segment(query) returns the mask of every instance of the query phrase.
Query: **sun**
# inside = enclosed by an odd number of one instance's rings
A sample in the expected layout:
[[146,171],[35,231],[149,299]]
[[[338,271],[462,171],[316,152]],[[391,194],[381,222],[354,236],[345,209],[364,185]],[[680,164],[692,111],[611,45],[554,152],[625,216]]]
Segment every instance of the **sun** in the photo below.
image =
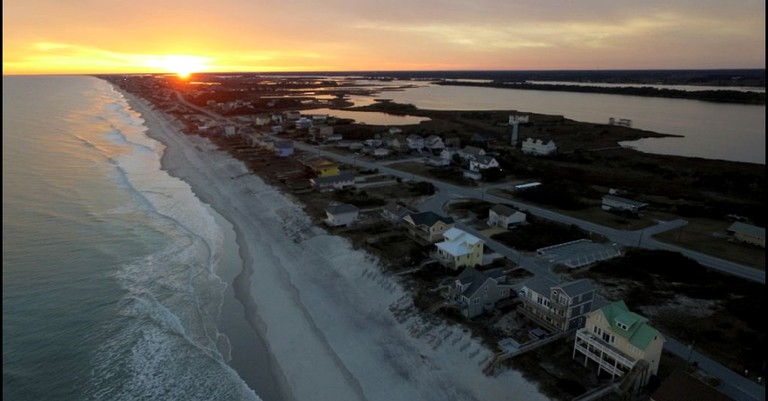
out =
[[161,68],[169,72],[177,74],[181,78],[188,78],[193,73],[206,71],[209,67],[206,65],[211,59],[202,57],[183,55],[168,55],[152,60],[147,64],[154,68]]

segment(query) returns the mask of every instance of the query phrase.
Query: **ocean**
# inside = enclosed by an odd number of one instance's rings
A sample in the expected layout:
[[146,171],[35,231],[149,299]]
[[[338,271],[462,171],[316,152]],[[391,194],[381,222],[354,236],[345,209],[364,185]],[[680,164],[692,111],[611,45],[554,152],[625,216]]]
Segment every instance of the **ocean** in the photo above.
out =
[[159,166],[164,146],[147,136],[143,120],[107,82],[89,76],[3,76],[3,399],[18,400],[260,400],[228,364],[229,341],[218,329],[227,286],[224,271],[225,228],[214,211],[197,199],[186,183],[167,174]]

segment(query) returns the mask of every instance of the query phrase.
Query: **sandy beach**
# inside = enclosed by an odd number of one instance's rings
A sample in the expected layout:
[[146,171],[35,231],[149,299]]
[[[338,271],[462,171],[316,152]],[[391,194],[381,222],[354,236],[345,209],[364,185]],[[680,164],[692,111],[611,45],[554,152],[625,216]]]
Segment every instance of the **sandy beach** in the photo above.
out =
[[[179,125],[145,101],[129,93],[122,92],[133,109],[142,114],[149,129],[148,135],[166,145],[162,165],[170,174],[187,182],[198,197],[230,223],[235,234],[239,258],[232,258],[230,264],[243,263],[237,275],[231,270],[233,295],[241,305],[231,305],[221,314],[232,344],[233,366],[264,400],[383,400],[547,400],[532,383],[526,382],[518,372],[507,370],[495,377],[483,376],[481,369],[494,353],[461,327],[429,324],[418,318],[409,296],[394,279],[382,274],[377,261],[365,253],[352,249],[346,239],[330,235],[320,227],[315,227],[296,202],[248,172],[241,162],[218,150],[207,139],[181,134]],[[248,363],[248,355],[258,359]]]

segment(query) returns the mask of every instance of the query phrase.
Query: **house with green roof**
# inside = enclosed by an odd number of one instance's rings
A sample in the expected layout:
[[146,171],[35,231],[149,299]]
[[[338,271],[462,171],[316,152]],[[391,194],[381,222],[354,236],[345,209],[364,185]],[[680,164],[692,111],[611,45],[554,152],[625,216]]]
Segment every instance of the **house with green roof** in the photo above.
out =
[[646,385],[652,376],[657,374],[664,342],[664,338],[659,331],[648,324],[648,319],[630,310],[623,301],[617,301],[588,314],[584,328],[577,331],[574,345],[573,358],[583,359],[585,368],[590,363],[597,363],[598,375],[605,372],[613,378],[626,376],[624,380],[631,379],[631,386],[637,389]]

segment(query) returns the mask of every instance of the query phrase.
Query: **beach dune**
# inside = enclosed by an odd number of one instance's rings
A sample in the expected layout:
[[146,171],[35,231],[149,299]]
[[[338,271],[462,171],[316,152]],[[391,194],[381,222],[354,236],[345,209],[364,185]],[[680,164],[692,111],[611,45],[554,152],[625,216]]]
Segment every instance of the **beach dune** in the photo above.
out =
[[264,341],[271,358],[272,375],[284,400],[338,401],[347,400],[548,400],[533,383],[527,382],[517,371],[507,370],[495,377],[483,376],[482,366],[494,353],[458,326],[427,323],[416,314],[409,294],[393,279],[383,274],[376,260],[362,251],[354,250],[346,239],[330,235],[320,227],[314,227],[299,205],[288,196],[267,185],[257,175],[249,174],[242,162],[219,150],[206,139],[182,134],[178,122],[153,108],[150,103],[127,92],[122,92],[133,109],[142,114],[148,127],[148,135],[166,145],[162,168],[187,182],[198,197],[231,223],[236,232],[246,283],[241,283],[249,292],[252,304],[244,306],[252,327]]

